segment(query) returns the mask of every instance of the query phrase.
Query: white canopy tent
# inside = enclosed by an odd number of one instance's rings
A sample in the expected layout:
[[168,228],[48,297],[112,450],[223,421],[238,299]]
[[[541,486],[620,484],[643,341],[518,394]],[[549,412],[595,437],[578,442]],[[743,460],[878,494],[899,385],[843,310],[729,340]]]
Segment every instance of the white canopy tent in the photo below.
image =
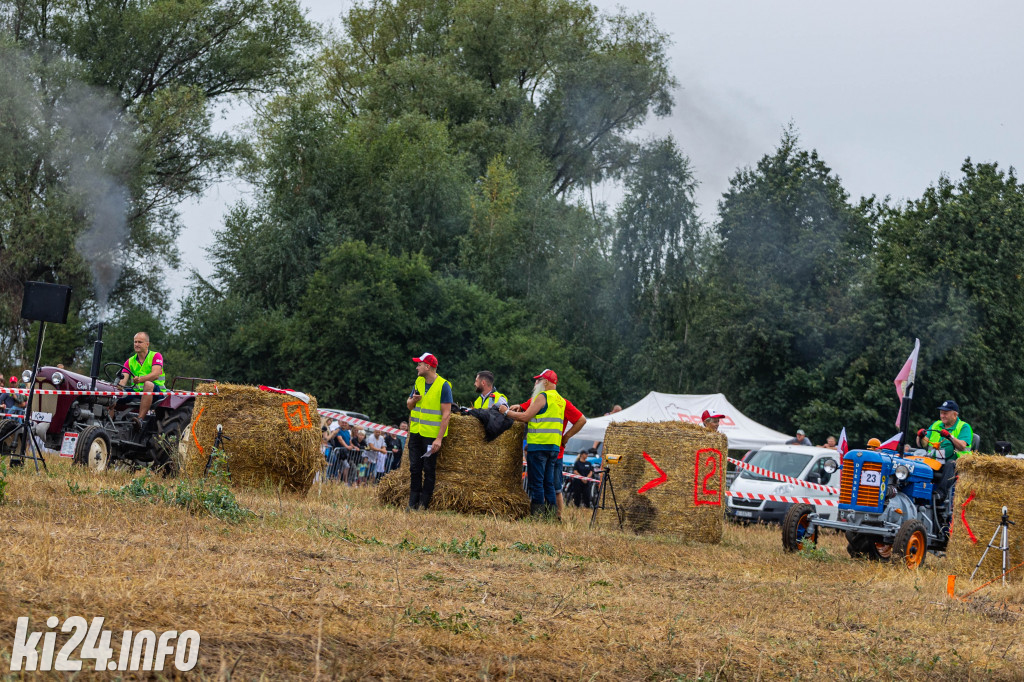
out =
[[781,444],[793,437],[770,429],[745,416],[729,403],[724,394],[688,395],[651,392],[638,402],[615,414],[589,419],[575,437],[586,440],[603,441],[608,425],[614,422],[637,421],[659,422],[679,420],[700,424],[703,410],[725,415],[721,421],[719,430],[727,436],[729,449],[747,450],[770,444]]

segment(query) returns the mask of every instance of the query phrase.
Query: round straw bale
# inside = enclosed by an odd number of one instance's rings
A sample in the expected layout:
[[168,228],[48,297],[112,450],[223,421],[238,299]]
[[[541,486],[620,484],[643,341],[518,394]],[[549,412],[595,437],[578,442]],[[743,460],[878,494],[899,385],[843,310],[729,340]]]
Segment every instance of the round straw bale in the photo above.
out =
[[[991,455],[971,454],[958,458],[956,468],[957,477],[951,532],[947,553],[955,574],[965,579],[970,576],[1001,520],[1003,505],[1008,508],[1009,520],[1016,522],[1017,526],[1011,526],[1008,534],[1010,567],[1024,561],[1024,532],[1016,530],[1024,527],[1024,466],[1024,460]],[[990,548],[975,577],[975,581],[986,581],[1002,575],[1002,553]],[[1007,581],[1024,582],[1024,566],[1013,571],[1006,576]],[[1001,531],[994,544],[1000,545]]]
[[[723,531],[724,475],[724,455],[727,451],[727,438],[723,435],[683,421],[664,422],[613,422],[607,429],[604,445],[604,455],[620,455],[619,461],[609,465],[615,496],[622,514],[621,527],[637,533],[662,533],[707,543],[720,543]],[[605,507],[598,512],[598,523],[606,529],[620,526],[610,492],[603,496]],[[667,480],[657,485],[644,487],[661,476],[655,465],[665,474]]]
[[[474,417],[454,414],[450,419],[448,435],[444,438],[437,463],[435,487],[429,509],[492,515],[515,520],[529,514],[529,500],[522,488],[522,443],[526,426],[518,422],[493,441],[486,443],[482,424]],[[407,447],[400,468],[384,476],[377,486],[378,501],[386,505],[404,506],[408,503],[410,486],[409,456]]]
[[[203,476],[217,433],[217,425],[222,424],[224,435],[231,439],[222,443],[233,485],[258,488],[267,486],[302,493],[310,488],[317,473],[324,469],[325,459],[320,449],[321,437],[316,399],[310,396],[308,404],[294,396],[265,391],[253,386],[222,384],[216,387],[218,396],[201,396],[197,398],[190,427],[183,437],[185,444],[184,474],[194,478]],[[201,392],[214,390],[214,384],[202,384],[196,389]]]

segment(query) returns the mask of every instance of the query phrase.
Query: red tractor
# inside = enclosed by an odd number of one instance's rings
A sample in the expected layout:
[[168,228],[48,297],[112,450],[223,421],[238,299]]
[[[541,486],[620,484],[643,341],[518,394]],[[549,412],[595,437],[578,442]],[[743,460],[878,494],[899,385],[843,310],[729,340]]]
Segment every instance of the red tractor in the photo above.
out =
[[[34,432],[46,448],[60,452],[61,456],[73,458],[74,463],[99,471],[117,467],[136,468],[147,467],[166,475],[177,475],[179,441],[188,434],[195,397],[171,395],[165,397],[155,396],[151,409],[141,423],[136,418],[140,396],[52,395],[35,393],[28,411]],[[107,363],[103,368],[104,381],[59,368],[46,366],[38,370],[35,390],[61,389],[75,391],[110,391],[124,391],[118,384],[126,374],[134,381],[129,370],[119,363]],[[6,418],[0,421],[0,454],[10,455],[12,463],[18,465],[23,431],[17,431],[20,419]],[[170,386],[171,390],[192,391],[197,383],[213,380],[177,377]]]

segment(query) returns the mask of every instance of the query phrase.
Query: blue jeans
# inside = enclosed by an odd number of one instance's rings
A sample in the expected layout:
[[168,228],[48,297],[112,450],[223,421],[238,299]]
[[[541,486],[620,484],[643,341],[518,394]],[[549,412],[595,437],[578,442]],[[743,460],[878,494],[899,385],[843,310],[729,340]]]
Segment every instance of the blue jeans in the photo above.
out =
[[556,505],[556,487],[555,480],[558,474],[558,450],[549,451],[527,451],[527,468],[528,492],[531,502]]

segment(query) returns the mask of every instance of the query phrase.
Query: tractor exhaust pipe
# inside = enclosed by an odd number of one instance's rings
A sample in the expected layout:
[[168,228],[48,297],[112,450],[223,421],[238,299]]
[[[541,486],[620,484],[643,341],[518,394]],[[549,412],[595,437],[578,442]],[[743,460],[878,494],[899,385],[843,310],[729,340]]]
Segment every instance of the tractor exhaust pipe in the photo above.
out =
[[101,368],[102,354],[103,344],[102,340],[103,332],[103,324],[102,320],[98,325],[98,335],[94,345],[91,369],[91,383],[90,390],[95,390],[99,372]]

